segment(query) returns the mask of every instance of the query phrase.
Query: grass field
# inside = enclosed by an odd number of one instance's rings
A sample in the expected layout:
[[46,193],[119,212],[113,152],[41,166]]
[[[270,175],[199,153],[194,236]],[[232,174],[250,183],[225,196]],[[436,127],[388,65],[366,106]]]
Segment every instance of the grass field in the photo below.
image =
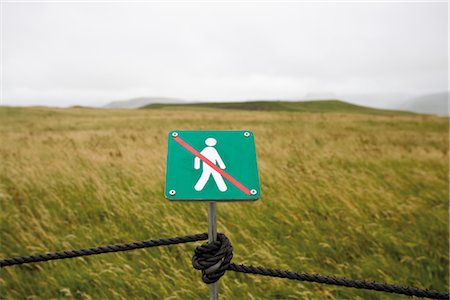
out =
[[[168,202],[163,196],[167,132],[173,129],[251,129],[255,135],[263,198],[253,203],[218,203],[218,227],[230,238],[234,248],[234,262],[313,273],[341,276],[443,290],[448,289],[449,257],[448,118],[390,112],[330,110],[239,110],[189,107],[131,110],[20,108],[0,108],[0,147],[1,257],[6,257],[203,232],[207,230],[207,204]],[[200,272],[191,267],[191,258],[196,243],[3,268],[0,281],[2,299],[44,299],[57,298],[80,299],[208,299],[208,286],[202,283]],[[381,293],[227,272],[219,282],[221,299],[399,299],[404,297]]]

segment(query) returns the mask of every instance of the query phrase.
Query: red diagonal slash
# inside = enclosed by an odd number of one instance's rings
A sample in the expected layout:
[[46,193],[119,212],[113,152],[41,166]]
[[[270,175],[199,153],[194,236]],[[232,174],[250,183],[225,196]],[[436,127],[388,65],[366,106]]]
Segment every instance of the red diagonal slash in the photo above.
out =
[[250,195],[251,193],[249,189],[235,179],[229,174],[220,168],[196,150],[182,139],[177,136],[172,138],[178,143],[193,154],[207,164],[221,175],[247,195]]

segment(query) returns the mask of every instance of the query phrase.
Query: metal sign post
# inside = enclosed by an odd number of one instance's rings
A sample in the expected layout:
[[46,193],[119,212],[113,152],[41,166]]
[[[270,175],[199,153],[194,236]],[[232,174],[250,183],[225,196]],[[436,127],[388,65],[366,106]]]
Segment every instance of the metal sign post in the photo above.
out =
[[[254,136],[251,131],[243,130],[208,130],[204,131],[184,130],[172,130],[168,135],[165,195],[168,200],[175,201],[208,201],[208,243],[213,243],[217,241],[216,202],[245,201],[254,201],[260,198],[260,185],[258,173]],[[218,281],[210,284],[210,300],[218,300]],[[221,261],[203,271],[204,275],[213,274],[221,265]]]
[[[217,233],[216,212],[216,203],[214,202],[209,202],[208,205],[208,242],[211,243],[217,240]],[[217,300],[218,298],[218,283],[216,282],[211,284],[210,285],[210,300]]]

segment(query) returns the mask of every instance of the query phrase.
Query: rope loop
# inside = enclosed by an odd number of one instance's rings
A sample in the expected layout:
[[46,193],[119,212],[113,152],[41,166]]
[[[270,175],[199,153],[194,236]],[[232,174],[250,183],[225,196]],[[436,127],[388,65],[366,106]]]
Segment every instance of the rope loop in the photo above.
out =
[[208,242],[196,247],[194,256],[192,258],[192,264],[194,268],[202,271],[202,280],[207,284],[211,284],[219,280],[224,274],[229,267],[233,256],[233,250],[230,240],[222,233],[217,233],[217,241],[211,243]]

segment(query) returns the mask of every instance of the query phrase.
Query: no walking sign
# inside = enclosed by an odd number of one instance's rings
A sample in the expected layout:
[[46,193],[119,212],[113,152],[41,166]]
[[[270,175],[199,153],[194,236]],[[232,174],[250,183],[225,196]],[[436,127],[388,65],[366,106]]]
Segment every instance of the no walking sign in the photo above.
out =
[[251,131],[194,131],[176,130],[170,132],[168,136],[168,144],[166,178],[165,195],[168,200],[220,201],[253,201],[258,199],[260,195],[260,186],[258,174],[254,137]]

